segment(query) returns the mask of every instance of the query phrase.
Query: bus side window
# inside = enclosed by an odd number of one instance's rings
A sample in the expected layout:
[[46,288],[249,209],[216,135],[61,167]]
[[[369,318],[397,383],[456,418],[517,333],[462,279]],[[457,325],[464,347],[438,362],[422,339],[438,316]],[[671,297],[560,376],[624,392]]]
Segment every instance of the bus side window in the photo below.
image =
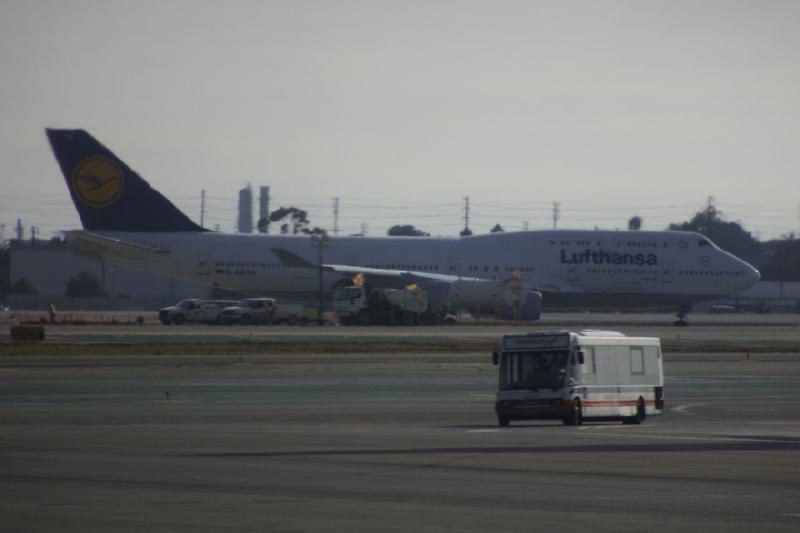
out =
[[596,370],[595,359],[595,349],[592,347],[582,347],[583,359],[581,372],[584,374],[595,374]]
[[630,368],[632,374],[645,374],[644,353],[642,347],[630,347]]

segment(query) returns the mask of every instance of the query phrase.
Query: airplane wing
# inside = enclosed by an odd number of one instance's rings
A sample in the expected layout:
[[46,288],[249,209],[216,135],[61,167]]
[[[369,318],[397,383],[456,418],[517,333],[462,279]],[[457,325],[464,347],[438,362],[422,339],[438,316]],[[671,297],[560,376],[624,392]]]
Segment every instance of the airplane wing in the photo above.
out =
[[[480,282],[489,281],[485,279],[416,271],[373,268],[349,265],[322,264],[322,271],[333,272],[345,275],[353,275],[362,274],[371,278],[389,278],[401,281],[406,284],[428,281],[436,281],[452,283],[458,281],[476,281]],[[285,266],[299,268],[319,269],[318,265],[312,263],[284,249],[272,248],[272,250]]]
[[169,250],[157,248],[113,238],[82,230],[64,232],[68,249],[75,254],[90,258],[102,260],[106,256],[122,257],[126,259],[141,260],[146,257],[161,254],[169,254]]

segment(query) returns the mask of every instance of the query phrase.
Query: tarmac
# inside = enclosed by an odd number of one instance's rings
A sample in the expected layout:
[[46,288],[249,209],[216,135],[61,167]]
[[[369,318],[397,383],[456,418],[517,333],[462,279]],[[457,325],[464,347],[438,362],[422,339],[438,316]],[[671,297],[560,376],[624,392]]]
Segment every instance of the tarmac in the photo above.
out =
[[[48,326],[47,342],[56,351],[67,343],[88,351],[100,342],[107,354],[0,355],[0,523],[3,531],[565,531],[797,531],[800,527],[800,334],[796,316],[697,316],[690,328],[671,328],[668,315],[563,315],[533,326],[487,325],[446,328],[249,328],[134,326]],[[573,428],[542,420],[499,429],[492,409],[497,373],[485,348],[505,333],[558,327],[616,329],[630,334],[667,336],[679,349],[665,352],[665,414],[636,427],[601,421]],[[329,346],[358,346],[357,350],[279,351],[247,354],[153,353],[152,343],[238,342],[251,336],[263,340]],[[142,345],[138,353],[115,353],[114,343]],[[459,351],[445,349],[460,338]],[[372,349],[392,343],[394,350]]]

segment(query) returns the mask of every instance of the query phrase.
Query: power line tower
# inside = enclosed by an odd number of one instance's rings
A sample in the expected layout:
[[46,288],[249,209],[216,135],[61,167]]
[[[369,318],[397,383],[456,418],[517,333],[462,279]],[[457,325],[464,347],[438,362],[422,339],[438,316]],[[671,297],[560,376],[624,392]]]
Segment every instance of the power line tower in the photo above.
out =
[[334,197],[333,200],[334,227],[333,232],[334,236],[338,235],[339,231],[338,219],[339,213],[339,197]]
[[553,212],[552,216],[553,222],[553,230],[557,229],[558,219],[559,221],[560,215],[560,207],[561,203],[559,202],[553,202]]

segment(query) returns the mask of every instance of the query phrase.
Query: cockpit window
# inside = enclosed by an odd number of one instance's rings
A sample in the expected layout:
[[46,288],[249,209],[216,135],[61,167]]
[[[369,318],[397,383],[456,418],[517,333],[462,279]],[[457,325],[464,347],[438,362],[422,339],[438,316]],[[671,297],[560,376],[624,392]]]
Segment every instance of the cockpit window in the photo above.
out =
[[704,239],[699,239],[698,242],[698,246],[710,246],[711,244],[708,240]]

